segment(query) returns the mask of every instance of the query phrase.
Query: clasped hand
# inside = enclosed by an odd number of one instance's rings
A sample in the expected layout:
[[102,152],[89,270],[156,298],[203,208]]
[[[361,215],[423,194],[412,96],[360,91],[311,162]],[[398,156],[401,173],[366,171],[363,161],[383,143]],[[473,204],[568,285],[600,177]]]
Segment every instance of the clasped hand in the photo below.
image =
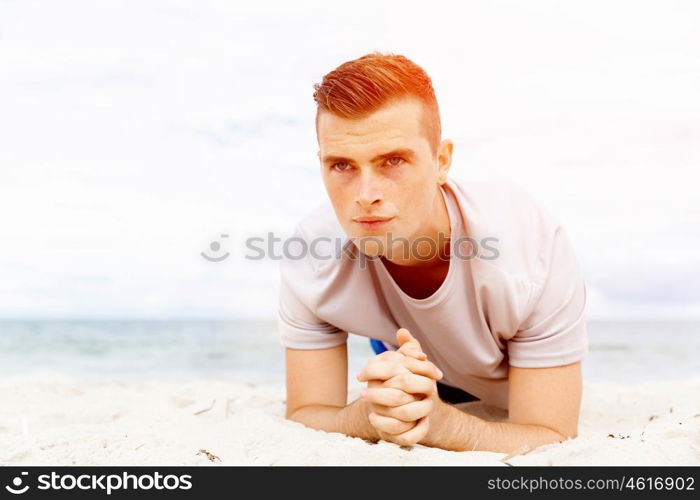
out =
[[436,381],[442,378],[443,374],[433,363],[428,360],[419,343],[406,328],[400,328],[396,334],[397,343],[400,347],[395,351],[386,351],[370,359],[367,364],[357,375],[358,381],[367,382],[367,387],[360,396],[367,401],[371,410],[368,415],[369,421],[381,439],[405,446],[411,446],[424,439],[430,428],[430,418],[442,403],[437,393]]

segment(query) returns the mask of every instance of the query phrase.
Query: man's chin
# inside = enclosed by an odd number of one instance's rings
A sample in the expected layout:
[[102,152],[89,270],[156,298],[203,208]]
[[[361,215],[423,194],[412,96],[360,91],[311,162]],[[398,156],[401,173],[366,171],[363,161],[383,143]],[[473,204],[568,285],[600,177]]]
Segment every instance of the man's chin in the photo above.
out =
[[377,258],[383,256],[386,252],[386,240],[384,237],[376,236],[353,236],[352,239],[353,243],[358,249],[362,253],[368,257]]

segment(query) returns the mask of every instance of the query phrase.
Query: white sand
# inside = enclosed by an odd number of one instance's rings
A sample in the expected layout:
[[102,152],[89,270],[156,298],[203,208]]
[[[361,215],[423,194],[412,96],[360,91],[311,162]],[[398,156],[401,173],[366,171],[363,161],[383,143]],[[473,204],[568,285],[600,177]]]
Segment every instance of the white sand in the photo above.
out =
[[[486,452],[452,452],[420,446],[407,450],[386,442],[371,444],[361,439],[313,430],[283,418],[284,392],[283,387],[258,387],[226,381],[199,380],[187,383],[169,382],[87,382],[66,376],[37,375],[11,378],[0,382],[0,465],[136,465],[237,464],[286,465],[295,464],[328,465],[506,465],[501,461],[505,454]],[[507,461],[514,465],[700,465],[700,379],[651,383],[635,386],[618,386],[610,384],[585,384],[579,438],[559,444],[547,445]],[[461,406],[479,415],[498,418],[504,415],[477,402]],[[211,460],[198,451],[203,449],[212,454]]]

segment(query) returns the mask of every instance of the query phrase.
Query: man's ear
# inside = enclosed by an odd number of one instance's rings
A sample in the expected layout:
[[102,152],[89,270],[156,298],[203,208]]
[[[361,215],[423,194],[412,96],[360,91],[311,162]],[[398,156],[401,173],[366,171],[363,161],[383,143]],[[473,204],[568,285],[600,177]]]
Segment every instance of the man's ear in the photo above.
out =
[[438,179],[440,186],[446,182],[448,172],[451,166],[454,144],[450,139],[446,139],[440,142],[437,154],[438,164]]

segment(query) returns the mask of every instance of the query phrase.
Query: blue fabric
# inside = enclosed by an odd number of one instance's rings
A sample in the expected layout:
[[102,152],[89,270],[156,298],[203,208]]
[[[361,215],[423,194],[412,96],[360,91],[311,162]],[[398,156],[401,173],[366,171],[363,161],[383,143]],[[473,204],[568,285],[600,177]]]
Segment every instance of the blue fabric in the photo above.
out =
[[371,346],[376,354],[379,354],[383,352],[388,350],[384,344],[380,341],[372,338],[370,338],[370,342]]

